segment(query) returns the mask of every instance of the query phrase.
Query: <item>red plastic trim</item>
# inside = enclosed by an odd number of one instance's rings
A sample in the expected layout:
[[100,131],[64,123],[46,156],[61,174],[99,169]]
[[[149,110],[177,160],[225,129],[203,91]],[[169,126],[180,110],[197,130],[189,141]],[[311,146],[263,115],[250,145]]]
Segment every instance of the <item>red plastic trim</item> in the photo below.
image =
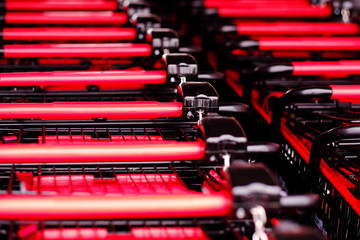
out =
[[66,71],[44,72],[32,72],[10,73],[0,73],[0,86],[41,86],[43,87],[54,86],[89,85],[110,85],[123,86],[123,87],[141,84],[165,84],[167,79],[166,75],[166,71],[122,70],[115,70],[111,71]]
[[92,1],[90,2],[85,0],[67,1],[62,1],[58,0],[56,1],[52,0],[44,1],[29,1],[24,0],[20,1],[6,1],[5,4],[6,10],[17,11],[47,11],[51,10],[56,11],[114,11],[118,9],[118,4],[114,1]]
[[48,12],[9,12],[5,14],[5,22],[8,24],[68,24],[101,25],[105,24],[110,25],[121,25],[126,24],[128,19],[126,14],[124,13],[108,11],[94,12],[82,12],[50,11]]
[[136,30],[132,28],[115,28],[109,27],[87,28],[75,28],[55,27],[51,28],[47,27],[40,27],[36,28],[3,28],[3,39],[8,41],[11,40],[39,41],[45,40],[50,41],[89,41],[89,40],[93,41],[116,40],[121,41],[125,40],[132,41],[136,39]]
[[284,17],[288,18],[311,17],[329,17],[332,13],[332,9],[329,7],[322,7],[302,6],[294,7],[290,5],[288,6],[279,7],[275,4],[269,5],[256,7],[232,8],[218,8],[220,18],[221,17],[250,17],[254,18],[261,17],[261,18],[268,17],[282,18]]
[[359,31],[359,27],[357,24],[353,23],[346,24],[342,23],[330,22],[291,22],[238,22],[237,25],[239,35],[297,35],[295,36],[302,35],[356,35]]
[[290,38],[259,38],[259,49],[262,50],[304,50],[325,51],[349,51],[360,50],[360,37],[292,37]]
[[139,44],[117,43],[102,43],[98,44],[30,44],[8,45],[4,45],[4,57],[7,58],[38,57],[40,58],[43,57],[65,57],[69,58],[74,57],[133,57],[144,57],[151,56],[152,52],[152,47],[148,44]]
[[72,219],[131,219],[154,218],[189,218],[226,216],[231,213],[232,207],[232,201],[229,196],[222,194],[203,195],[201,194],[188,194],[184,195],[165,195],[132,196],[112,197],[111,196],[101,197],[4,197],[0,198],[0,214],[4,220],[13,220],[17,219],[26,220],[40,220],[54,219],[59,220]]
[[182,103],[176,102],[137,101],[135,102],[65,102],[43,103],[4,103],[0,104],[0,119],[21,118],[39,118],[43,120],[75,120],[99,118],[116,119],[153,119],[163,117],[182,117]]
[[355,101],[359,101],[360,99],[360,85],[330,85],[330,86],[332,89],[332,95],[331,99],[336,99],[340,101],[348,101],[350,102]]
[[328,76],[332,75],[336,76],[359,75],[360,73],[360,61],[354,60],[355,61],[348,60],[350,61],[334,61],[314,62],[310,61],[304,62],[292,62],[293,68],[293,75],[297,76],[298,75],[324,75]]
[[106,144],[102,143],[95,143],[53,144],[6,144],[0,145],[0,149],[2,153],[0,157],[0,163],[60,163],[101,162],[135,162],[178,161],[198,161],[204,159],[205,147],[205,143],[199,140],[192,142],[162,141],[150,142],[124,142],[122,143],[110,142]]

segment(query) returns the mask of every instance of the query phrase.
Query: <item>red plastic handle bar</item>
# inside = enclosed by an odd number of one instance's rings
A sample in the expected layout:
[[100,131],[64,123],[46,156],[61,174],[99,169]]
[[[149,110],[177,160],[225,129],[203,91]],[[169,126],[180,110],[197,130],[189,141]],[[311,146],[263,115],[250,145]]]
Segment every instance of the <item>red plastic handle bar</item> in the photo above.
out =
[[354,23],[344,24],[346,23],[326,22],[267,22],[237,22],[237,30],[239,35],[297,35],[295,36],[302,35],[356,35],[359,31],[359,26]]
[[[230,6],[238,5],[247,5],[254,4],[252,5],[272,4],[289,4],[289,1],[285,0],[259,0],[255,1],[251,0],[203,0],[204,6],[207,7],[222,7],[225,5],[229,4],[233,4],[233,5]],[[308,5],[309,5],[309,1],[305,0],[294,0],[290,2],[292,3]]]
[[77,239],[86,240],[151,240],[155,239],[172,240],[209,240],[201,228],[197,227],[185,227],[181,226],[169,227],[133,227],[130,229],[130,233],[126,232],[109,232],[108,229],[99,227],[89,228],[67,228],[48,228],[40,230],[35,224],[20,228],[17,234],[20,239],[37,240],[79,240]]
[[300,5],[296,7],[290,5],[288,6],[279,7],[275,4],[271,5],[268,5],[256,7],[230,8],[219,8],[218,11],[220,17],[232,17],[237,18],[235,17],[264,18],[270,17],[281,18],[294,18],[315,17],[329,17],[332,13],[332,9],[329,7],[320,7],[306,6]]
[[104,40],[111,41],[121,41],[125,40],[130,41],[134,41],[136,38],[136,30],[132,28],[119,28],[109,27],[87,28],[75,28],[55,27],[51,28],[47,27],[43,27],[39,28],[3,28],[3,40],[11,41],[12,40],[37,41],[41,41],[45,40],[50,41],[104,41]]
[[126,87],[130,85],[147,84],[165,84],[167,79],[166,71],[125,70],[114,70],[112,71],[66,71],[44,72],[33,72],[11,73],[0,73],[0,86],[39,86],[46,87],[50,86],[93,85],[113,85]]
[[305,6],[309,7],[309,2],[304,0],[292,1],[281,0],[273,1],[264,0],[248,1],[244,1],[238,0],[232,1],[206,0],[208,1],[204,1],[204,4],[205,8],[245,8],[257,8],[266,6],[267,7],[276,5],[276,7],[282,7],[287,6],[287,7],[291,6],[295,8],[301,6]]
[[96,118],[117,119],[152,119],[164,117],[182,117],[182,103],[175,102],[137,101],[135,102],[65,102],[43,103],[6,103],[0,104],[0,119],[23,118],[39,118],[43,120],[83,120]]
[[118,9],[118,4],[114,1],[88,1],[84,0],[80,1],[81,0],[73,1],[59,1],[61,0],[53,1],[27,1],[24,0],[20,1],[6,1],[5,6],[6,10],[17,11],[114,11]]
[[9,12],[5,14],[5,22],[8,24],[65,24],[98,25],[105,25],[103,24],[112,25],[121,25],[126,24],[128,19],[126,14],[124,13],[108,11],[94,12],[70,12],[62,11],[64,12],[56,11],[52,11],[50,12]]
[[331,76],[329,75],[337,76],[360,75],[360,61],[354,60],[345,61],[334,61],[314,62],[310,61],[304,62],[292,62],[293,68],[293,75],[322,75]]
[[9,197],[2,197],[0,200],[0,214],[3,220],[13,220],[17,219],[26,220],[43,220],[54,219],[58,220],[91,219],[131,219],[154,218],[187,218],[210,217],[226,216],[231,213],[232,207],[232,203],[231,199],[228,195],[222,194],[203,195],[201,194],[187,194],[185,195],[169,195],[130,196],[114,197],[110,196],[102,197]]
[[168,161],[198,161],[203,159],[205,155],[205,143],[199,140],[198,141],[188,142],[164,141],[148,142],[135,142],[115,143],[109,142],[108,144],[98,143],[54,144],[18,144],[0,145],[0,149],[2,153],[0,157],[0,163],[60,163],[101,162],[145,162]]
[[14,58],[31,57],[38,58],[44,57],[48,58],[53,57],[64,57],[68,58],[75,57],[116,57],[114,58],[123,57],[144,57],[151,56],[152,50],[151,45],[147,44],[139,44],[117,43],[101,43],[99,44],[30,44],[8,45],[4,45],[4,57],[9,58]]
[[336,99],[340,101],[353,102],[359,102],[360,98],[360,85],[330,85],[330,86],[332,89],[332,95],[331,99]]
[[259,50],[288,50],[323,51],[351,51],[360,50],[360,37],[292,37],[288,38],[259,38]]

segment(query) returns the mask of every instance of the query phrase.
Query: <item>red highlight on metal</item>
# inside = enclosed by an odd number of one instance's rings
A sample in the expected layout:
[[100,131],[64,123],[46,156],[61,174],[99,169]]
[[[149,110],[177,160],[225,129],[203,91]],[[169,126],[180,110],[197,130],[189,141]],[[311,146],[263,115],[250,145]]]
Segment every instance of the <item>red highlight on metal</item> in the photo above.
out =
[[30,225],[20,228],[17,234],[21,240],[97,240],[151,240],[156,239],[165,240],[210,240],[208,238],[200,227],[186,227],[182,226],[168,227],[131,227],[130,232],[118,232],[108,231],[108,229],[99,227],[89,228],[54,228],[38,229],[37,225]]
[[4,103],[0,104],[0,119],[37,118],[44,120],[82,120],[98,118],[115,119],[154,119],[164,117],[182,117],[182,103],[176,102],[137,101],[135,102],[65,102],[43,103]]
[[186,227],[183,226],[179,227],[146,227],[132,228],[131,231],[133,237],[132,240],[148,240],[156,238],[156,239],[183,240],[210,240],[203,231],[200,227]]
[[350,102],[354,101],[358,102],[360,99],[360,85],[330,85],[330,86],[332,89],[332,95],[331,99],[336,99],[339,101],[346,102]]
[[360,50],[360,37],[296,37],[282,38],[259,38],[259,50],[290,50],[321,51],[349,51]]
[[113,11],[117,10],[118,6],[117,1],[92,1],[90,2],[86,0],[66,1],[57,0],[37,1],[30,1],[23,0],[19,1],[5,1],[5,6],[6,10],[17,11]]
[[114,178],[98,178],[91,174],[75,175],[77,174],[61,175],[57,174],[55,175],[35,176],[30,172],[17,172],[16,176],[20,183],[24,185],[26,190],[22,194],[32,193],[36,192],[40,195],[73,196],[94,196],[117,195],[126,196],[155,194],[160,195],[185,194],[190,194],[195,192],[194,190],[190,190],[181,179],[175,174],[163,174],[165,173],[157,174],[148,173],[140,174],[133,173],[127,174],[118,174],[114,175]]
[[293,67],[293,75],[297,76],[298,75],[310,75],[341,76],[356,75],[360,75],[360,61],[354,60],[347,60],[349,61],[343,60],[345,61],[326,61],[316,62],[318,61],[294,62],[292,63]]
[[40,229],[35,225],[29,225],[27,226],[22,226],[19,230],[17,234],[20,240],[79,240],[77,239],[86,240],[110,240],[108,239],[115,240],[135,240],[131,234],[126,232],[122,233],[110,232],[105,228],[96,227],[92,228],[74,228],[76,227],[70,228],[52,228]]
[[220,193],[218,194],[205,195],[199,194],[173,195],[155,195],[131,196],[111,197],[113,196],[99,197],[16,197],[4,197],[0,198],[0,214],[4,220],[15,220],[19,219],[24,220],[45,220],[54,219],[58,220],[75,219],[131,219],[154,218],[188,218],[209,217],[226,216],[231,213],[232,207],[232,203],[231,198],[227,195]]
[[36,41],[100,41],[116,41],[122,41],[126,40],[128,41],[132,41],[136,39],[136,30],[132,28],[124,28],[106,27],[90,28],[92,27],[84,28],[77,28],[55,27],[51,28],[47,27],[38,27],[34,28],[3,28],[3,39],[9,41],[13,40]]
[[[38,144],[45,144],[50,143],[55,144],[72,143],[70,144],[82,143],[86,142],[87,143],[102,143],[106,144],[110,142],[137,142],[141,141],[145,142],[162,141],[166,141],[161,136],[153,135],[123,135],[111,135],[111,138],[94,138],[90,135],[75,135],[54,135],[38,136]],[[3,136],[4,141],[17,141],[17,136]]]
[[8,24],[67,24],[78,25],[76,24],[85,25],[121,25],[126,24],[128,19],[126,14],[124,13],[108,11],[93,12],[79,11],[69,12],[71,11],[49,11],[47,12],[7,12],[5,15],[5,22]]
[[91,57],[102,58],[111,57],[115,58],[126,57],[144,57],[151,56],[152,52],[152,47],[148,44],[141,44],[119,43],[106,43],[92,44],[30,44],[8,45],[4,45],[4,58],[14,58],[31,57],[38,58],[62,57],[66,58],[79,57]]
[[346,23],[326,22],[275,22],[237,22],[238,35],[243,35],[294,35],[354,35],[359,32],[359,28],[357,24],[353,23],[345,24]]
[[7,144],[0,145],[0,150],[2,153],[0,157],[0,163],[65,163],[96,162],[140,162],[173,161],[198,161],[203,159],[205,155],[205,143],[201,140],[189,142],[166,141],[148,142],[124,142],[122,143],[110,142],[106,144],[100,143],[53,144]]
[[89,85],[107,85],[124,86],[122,87],[144,84],[165,84],[167,79],[165,71],[125,70],[110,70],[108,71],[65,71],[43,72],[0,73],[0,86],[43,86],[41,87],[55,86]]
[[220,17],[244,17],[255,18],[259,17],[263,18],[266,17],[285,18],[283,17],[289,18],[312,17],[329,17],[332,13],[332,9],[329,7],[322,7],[306,6],[300,5],[296,7],[290,5],[288,6],[277,6],[277,3],[272,5],[258,6],[252,7],[254,6],[239,8],[219,8],[218,11]]

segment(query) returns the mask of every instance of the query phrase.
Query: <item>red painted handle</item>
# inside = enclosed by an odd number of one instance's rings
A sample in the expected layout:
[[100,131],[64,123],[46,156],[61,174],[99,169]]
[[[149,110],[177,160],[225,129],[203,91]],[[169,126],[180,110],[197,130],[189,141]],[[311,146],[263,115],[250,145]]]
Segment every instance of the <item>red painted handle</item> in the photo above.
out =
[[354,60],[355,61],[348,60],[350,61],[336,61],[314,62],[310,61],[304,62],[292,62],[293,68],[293,75],[316,75],[337,76],[360,75],[360,61]]
[[99,118],[116,119],[152,119],[164,117],[182,117],[182,103],[174,102],[137,101],[135,102],[73,102],[37,103],[4,103],[0,104],[0,119],[23,118],[39,118],[43,120],[75,120]]
[[332,9],[329,7],[323,7],[303,6],[301,5],[297,7],[293,7],[292,5],[287,6],[279,7],[275,4],[269,5],[255,7],[233,8],[218,8],[220,18],[221,17],[249,17],[253,18],[254,17],[259,18],[257,17],[264,18],[269,17],[282,18],[287,17],[285,18],[321,17],[329,17],[332,13]]
[[118,9],[118,4],[114,1],[87,1],[83,0],[69,1],[52,0],[44,1],[27,1],[24,0],[20,1],[6,1],[5,6],[6,10],[17,11],[47,11],[51,10],[56,11],[114,11]]
[[105,41],[103,40],[112,41],[123,41],[125,40],[130,41],[134,41],[136,38],[136,30],[132,28],[113,28],[109,27],[87,28],[75,28],[55,27],[51,28],[47,27],[43,27],[39,28],[3,28],[3,39],[9,41],[13,40],[36,41],[44,41],[42,40],[51,41]]
[[54,144],[7,144],[0,145],[0,149],[2,153],[0,157],[0,163],[69,163],[92,162],[150,162],[173,161],[198,161],[204,159],[205,147],[204,142],[200,141],[188,142],[167,141],[145,142],[108,142],[107,144],[101,143],[94,143]]
[[321,51],[351,51],[360,50],[360,37],[299,37],[293,37],[289,38],[259,38],[259,50],[290,50]]
[[264,0],[255,0],[257,1],[249,0],[236,0],[232,1],[212,0],[204,0],[204,6],[207,8],[253,8],[251,9],[256,8],[267,6],[265,7],[273,7],[274,5],[277,7],[291,6],[294,8],[301,6],[305,6],[309,7],[309,2],[305,0],[297,0],[293,1],[279,0],[274,1]]
[[232,205],[232,201],[227,195],[221,194],[204,195],[200,194],[188,194],[184,195],[160,195],[111,197],[112,196],[100,197],[2,197],[0,200],[0,214],[3,220],[13,220],[17,219],[26,220],[37,220],[41,219],[45,220],[52,219],[60,220],[71,219],[132,219],[155,218],[187,218],[210,217],[225,216],[231,213]]
[[67,58],[78,57],[95,57],[99,58],[106,57],[112,57],[116,58],[123,57],[144,57],[151,56],[152,50],[151,45],[147,44],[138,44],[116,43],[101,43],[99,44],[30,44],[8,45],[4,45],[4,57],[9,58],[20,58],[24,57],[45,58],[63,57]]
[[44,87],[55,86],[88,85],[110,85],[120,87],[124,87],[136,85],[153,84],[165,84],[167,79],[166,75],[166,71],[122,70],[114,70],[112,71],[67,71],[45,72],[33,72],[11,73],[0,73],[0,86],[40,86]]
[[98,25],[105,25],[103,24],[112,25],[122,25],[127,23],[127,15],[124,13],[108,11],[102,12],[70,12],[62,11],[64,12],[56,11],[51,11],[47,12],[9,12],[5,14],[5,22],[8,24],[65,24]]
[[360,85],[332,85],[330,86],[332,89],[332,95],[331,99],[336,99],[343,102],[359,102],[360,98]]
[[326,22],[328,23],[320,22],[261,22],[238,22],[237,25],[238,34],[241,35],[297,35],[295,36],[304,35],[354,35],[359,32],[359,28],[357,24],[353,23],[345,24],[346,23]]

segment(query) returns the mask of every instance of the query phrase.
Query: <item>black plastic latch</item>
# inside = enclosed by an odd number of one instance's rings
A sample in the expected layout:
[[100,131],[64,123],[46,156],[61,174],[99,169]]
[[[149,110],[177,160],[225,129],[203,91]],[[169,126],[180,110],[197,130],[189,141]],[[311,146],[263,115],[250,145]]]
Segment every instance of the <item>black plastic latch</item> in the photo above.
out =
[[297,195],[288,196],[286,192],[282,188],[276,176],[265,164],[261,163],[250,164],[243,161],[236,161],[238,162],[233,162],[228,171],[232,187],[232,193],[234,200],[234,207],[237,209],[250,209],[256,206],[260,205],[268,210],[287,209],[297,209],[316,208],[319,203],[319,196],[315,194]]
[[154,14],[142,13],[137,13],[132,16],[131,20],[130,20],[132,25],[136,28],[137,34],[137,40],[141,41],[145,41],[146,39],[146,32],[151,28],[161,28],[161,22],[160,17]]
[[219,98],[218,94],[215,89],[212,85],[206,82],[183,82],[185,83],[180,83],[177,89],[177,99],[179,102],[183,102],[183,118],[188,119],[200,119],[205,116],[210,112],[217,112],[219,108]]
[[[0,1],[0,13],[3,14],[6,12],[6,5],[4,1]],[[3,23],[3,21],[0,22]]]
[[118,6],[118,10],[123,10],[123,8],[125,0],[117,0]]
[[[1,26],[0,24],[1,28],[1,34],[2,32],[2,31],[6,23],[5,16],[5,14],[2,14],[0,17],[0,22]],[[4,11],[6,11],[5,9]]]
[[127,14],[129,19],[131,19],[134,14],[139,13],[151,13],[151,11],[150,4],[144,1],[138,0],[125,0],[123,4],[123,9]]
[[178,52],[179,46],[179,38],[178,34],[174,30],[166,28],[152,28],[147,31],[147,35],[146,37],[147,41],[151,43],[152,45],[153,51],[153,55],[156,57],[160,57],[164,54],[167,53],[171,53]]
[[[200,121],[199,128],[202,137],[206,143],[206,147],[205,151],[206,159],[212,163],[224,163],[224,165],[229,165],[231,160],[247,160],[247,137],[242,127],[236,119],[232,117],[214,116],[204,118]],[[227,163],[224,161],[230,161]]]
[[4,42],[3,42],[1,37],[0,44],[0,58],[3,58],[4,56]]
[[234,199],[234,203],[237,208],[250,209],[259,204],[265,208],[267,208],[272,204],[278,205],[281,196],[283,192],[282,188],[281,188],[277,179],[270,169],[265,165],[261,163],[250,164],[245,162],[242,163],[232,164],[228,171],[230,178],[232,186],[232,192]]
[[172,53],[170,54],[164,54],[162,58],[162,64],[167,73],[167,77],[168,83],[177,85],[182,82],[191,81],[196,81],[198,77],[198,66],[197,62],[194,57],[189,54],[177,53]]

